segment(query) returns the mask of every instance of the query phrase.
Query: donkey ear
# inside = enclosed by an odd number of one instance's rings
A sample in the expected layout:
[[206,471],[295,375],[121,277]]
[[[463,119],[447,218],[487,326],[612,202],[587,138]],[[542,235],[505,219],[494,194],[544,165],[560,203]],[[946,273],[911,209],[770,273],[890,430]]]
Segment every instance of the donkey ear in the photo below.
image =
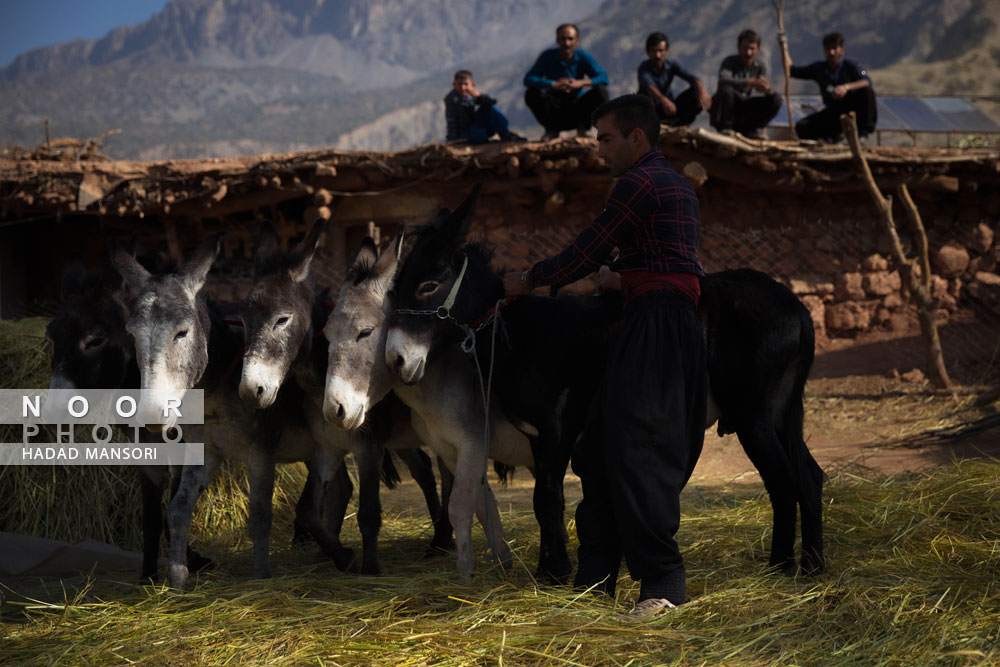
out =
[[373,268],[378,261],[378,251],[376,245],[371,237],[366,236],[362,241],[358,254],[348,272],[347,276],[347,280],[357,284],[362,280],[366,279],[371,273]]
[[432,221],[431,225],[435,230],[440,230],[446,221],[452,213],[452,210],[446,207],[439,208],[439,210],[434,220]]
[[327,221],[321,218],[315,222],[309,233],[291,252],[288,270],[293,281],[302,282],[308,277],[311,262],[318,248],[326,228]]
[[454,240],[464,240],[471,223],[471,215],[474,210],[482,185],[477,183],[472,189],[469,194],[459,207],[445,220],[442,226],[442,231],[447,234],[451,235]]
[[372,272],[374,277],[379,279],[394,278],[399,259],[401,253],[403,233],[402,228],[400,230],[387,248],[382,252],[377,261]]
[[184,267],[181,272],[182,281],[185,288],[192,294],[196,294],[205,283],[207,275],[219,252],[224,233],[217,233],[205,239],[198,247],[192,257]]
[[258,275],[265,273],[272,269],[281,256],[282,253],[278,236],[273,224],[268,220],[264,220],[261,224],[254,255],[254,272]]
[[149,279],[151,274],[135,259],[133,255],[127,252],[112,238],[109,243],[109,250],[112,264],[115,269],[132,289],[136,291],[140,291]]

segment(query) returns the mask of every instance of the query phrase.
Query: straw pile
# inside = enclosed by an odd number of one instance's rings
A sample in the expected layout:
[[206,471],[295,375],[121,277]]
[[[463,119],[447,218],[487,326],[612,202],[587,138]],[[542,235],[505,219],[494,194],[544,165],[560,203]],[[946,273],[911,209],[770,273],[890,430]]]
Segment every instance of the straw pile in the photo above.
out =
[[961,463],[926,475],[887,479],[844,473],[828,483],[826,501],[828,572],[814,579],[788,578],[766,572],[768,501],[762,493],[746,491],[686,492],[680,539],[688,566],[690,604],[641,625],[627,625],[615,618],[636,594],[636,586],[623,576],[615,603],[595,601],[567,589],[537,587],[523,563],[534,561],[537,530],[528,507],[503,515],[519,564],[508,574],[484,566],[467,582],[452,571],[452,556],[423,561],[415,557],[430,530],[419,511],[387,517],[384,533],[383,565],[388,577],[368,578],[339,574],[328,564],[316,565],[307,551],[279,551],[274,560],[282,576],[266,581],[247,581],[248,555],[219,564],[221,569],[202,577],[194,590],[176,596],[163,589],[99,582],[66,593],[57,586],[26,597],[9,592],[0,658],[17,664],[193,663],[358,665],[379,664],[551,664],[572,665],[677,664],[996,664],[1000,657],[1000,487],[995,463]]

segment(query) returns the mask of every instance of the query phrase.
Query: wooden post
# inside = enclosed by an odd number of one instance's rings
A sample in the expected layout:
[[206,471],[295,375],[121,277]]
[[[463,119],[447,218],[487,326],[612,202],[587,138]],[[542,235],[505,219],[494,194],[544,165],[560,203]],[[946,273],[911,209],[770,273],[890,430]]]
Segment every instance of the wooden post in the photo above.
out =
[[787,111],[789,127],[789,132],[792,139],[796,138],[793,120],[790,98],[790,58],[787,43],[787,37],[784,29],[783,20],[783,12],[785,0],[771,0],[777,15],[778,33],[779,43],[782,54],[782,61],[785,78],[785,102]]
[[879,212],[890,239],[891,250],[898,265],[901,276],[918,307],[918,316],[926,348],[928,372],[932,384],[939,389],[949,388],[952,384],[945,365],[936,319],[938,301],[931,295],[931,275],[927,236],[918,211],[910,196],[905,183],[900,183],[896,191],[914,230],[920,261],[906,258],[893,218],[891,197],[883,197],[875,181],[866,159],[862,153],[854,112],[841,115],[842,128],[873,202]]

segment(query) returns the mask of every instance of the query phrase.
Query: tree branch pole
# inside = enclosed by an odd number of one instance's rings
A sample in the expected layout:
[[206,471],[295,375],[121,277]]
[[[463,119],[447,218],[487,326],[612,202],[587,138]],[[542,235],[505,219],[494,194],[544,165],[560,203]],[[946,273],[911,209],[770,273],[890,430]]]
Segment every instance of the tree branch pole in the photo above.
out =
[[790,98],[790,57],[788,52],[787,39],[783,23],[783,12],[785,0],[770,0],[777,14],[778,34],[779,43],[782,53],[782,61],[785,78],[785,103],[788,117],[789,131],[792,139],[796,138],[793,120],[792,110]]
[[905,183],[898,185],[897,194],[914,229],[919,255],[919,267],[917,261],[906,257],[893,218],[891,197],[883,197],[875,181],[867,161],[862,152],[854,112],[841,115],[841,125],[868,191],[881,217],[889,237],[892,253],[898,265],[902,279],[917,305],[919,320],[926,348],[928,375],[934,387],[941,389],[949,388],[952,384],[943,359],[943,353],[936,321],[938,302],[931,294],[931,275],[929,259],[927,236],[918,211],[910,196]]

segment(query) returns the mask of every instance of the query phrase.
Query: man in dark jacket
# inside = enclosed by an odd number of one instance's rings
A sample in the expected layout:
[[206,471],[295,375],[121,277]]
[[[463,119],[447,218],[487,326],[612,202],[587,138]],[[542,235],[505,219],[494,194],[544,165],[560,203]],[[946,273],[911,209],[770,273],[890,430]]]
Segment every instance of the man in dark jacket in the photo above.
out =
[[790,75],[795,78],[815,80],[819,86],[824,104],[823,109],[800,120],[795,129],[798,137],[804,139],[820,139],[833,142],[839,140],[841,133],[840,116],[850,111],[855,111],[859,136],[864,136],[874,131],[877,120],[876,98],[869,75],[856,60],[844,56],[844,38],[839,32],[824,35],[823,42],[825,61],[817,61],[805,66],[793,66],[789,59]]
[[575,516],[579,541],[579,565],[574,585],[613,595],[623,554],[632,577],[641,581],[639,601],[630,618],[639,620],[685,602],[685,569],[675,538],[680,518],[679,496],[702,450],[707,402],[706,355],[702,331],[695,312],[703,270],[697,255],[700,235],[699,204],[689,182],[672,169],[658,147],[659,121],[650,98],[629,94],[602,105],[593,114],[600,154],[618,180],[602,213],[565,250],[525,271],[505,274],[503,284],[508,299],[537,287],[568,284],[596,270],[614,247],[620,248],[620,284],[625,296],[624,322],[612,344],[590,421],[573,452],[573,469],[582,481],[584,496]]

